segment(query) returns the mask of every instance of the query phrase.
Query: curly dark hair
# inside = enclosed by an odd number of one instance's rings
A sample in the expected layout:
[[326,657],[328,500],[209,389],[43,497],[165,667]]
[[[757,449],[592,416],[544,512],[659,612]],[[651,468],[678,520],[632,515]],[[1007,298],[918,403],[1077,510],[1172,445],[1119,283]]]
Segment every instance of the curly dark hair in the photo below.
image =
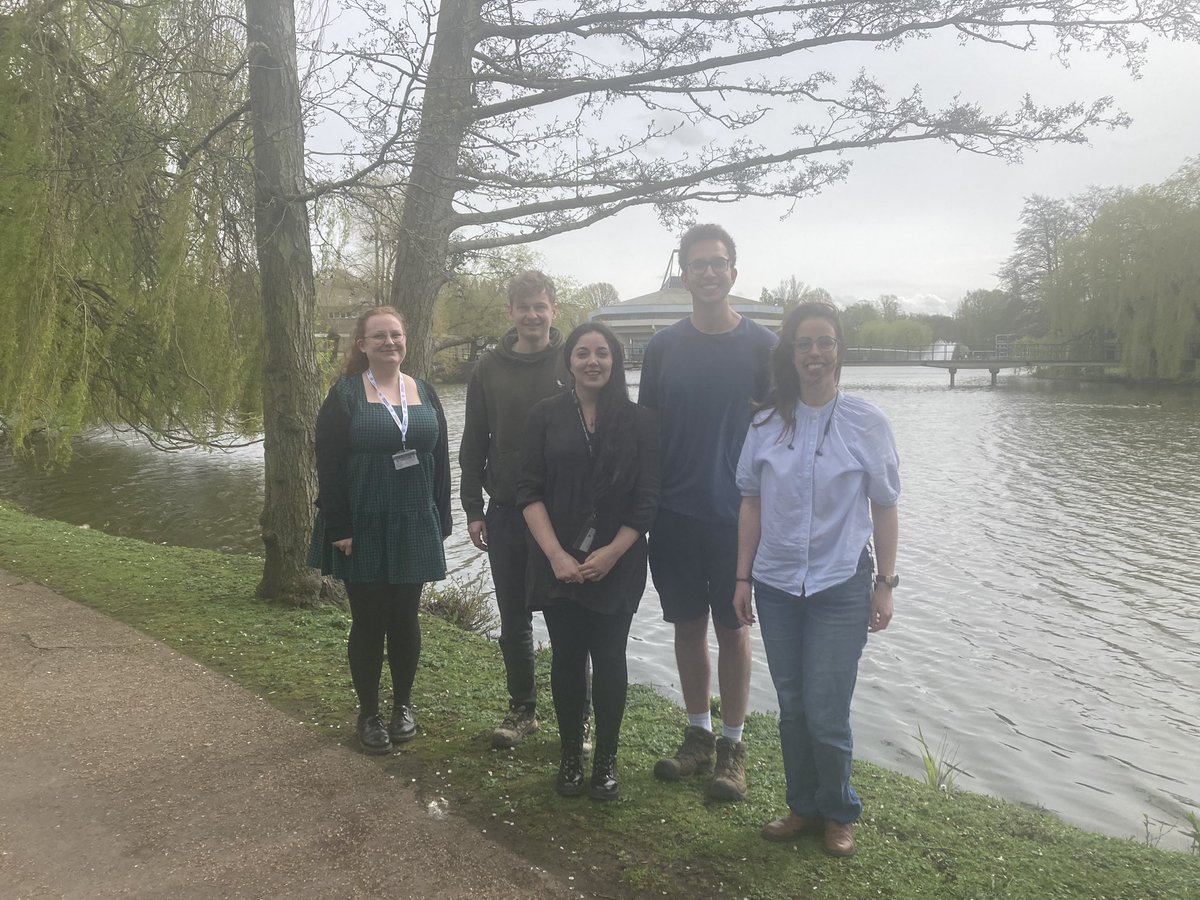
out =
[[845,349],[840,312],[834,304],[824,301],[802,302],[785,316],[779,332],[779,341],[771,355],[771,385],[767,396],[762,403],[756,405],[756,410],[770,410],[769,414],[753,427],[761,427],[777,413],[785,424],[779,441],[788,440],[794,437],[796,426],[795,410],[802,397],[799,374],[796,368],[794,343],[797,330],[804,320],[815,317],[825,319],[833,326],[838,345],[835,379],[840,382]]

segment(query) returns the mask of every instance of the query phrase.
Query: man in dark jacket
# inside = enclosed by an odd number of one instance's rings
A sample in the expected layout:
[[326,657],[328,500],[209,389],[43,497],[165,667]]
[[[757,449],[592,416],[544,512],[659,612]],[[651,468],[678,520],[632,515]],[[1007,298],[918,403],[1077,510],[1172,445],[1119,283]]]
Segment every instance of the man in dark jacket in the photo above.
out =
[[[516,485],[520,467],[521,443],[529,410],[536,403],[567,388],[567,373],[562,354],[563,337],[551,326],[557,313],[554,283],[543,273],[530,270],[517,275],[508,288],[508,310],[513,326],[496,347],[482,355],[468,385],[465,421],[460,450],[460,495],[473,545],[488,553],[501,622],[500,644],[505,665],[510,709],[491,739],[495,747],[514,747],[539,726],[536,717],[536,692],[532,616],[526,601],[525,579],[527,546],[525,520],[515,505]],[[490,499],[485,513],[483,494],[485,488]]]

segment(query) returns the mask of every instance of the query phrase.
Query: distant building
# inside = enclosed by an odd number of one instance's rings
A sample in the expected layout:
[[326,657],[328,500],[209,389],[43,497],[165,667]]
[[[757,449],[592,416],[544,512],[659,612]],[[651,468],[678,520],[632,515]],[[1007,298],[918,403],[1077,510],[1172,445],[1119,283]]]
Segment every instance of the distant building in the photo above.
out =
[[[627,300],[604,306],[589,312],[589,321],[598,321],[609,327],[623,343],[626,359],[632,363],[640,363],[645,346],[657,331],[669,326],[690,315],[692,306],[691,294],[683,284],[673,253],[661,286],[657,291]],[[731,307],[739,313],[775,331],[780,327],[784,313],[783,307],[763,303],[730,293],[729,300]]]

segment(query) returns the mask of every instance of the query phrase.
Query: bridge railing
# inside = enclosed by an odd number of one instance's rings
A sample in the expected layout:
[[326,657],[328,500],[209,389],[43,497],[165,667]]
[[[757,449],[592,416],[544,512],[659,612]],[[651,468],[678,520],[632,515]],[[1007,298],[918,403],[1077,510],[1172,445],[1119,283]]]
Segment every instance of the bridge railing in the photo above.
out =
[[1038,344],[1021,342],[996,350],[971,350],[962,345],[939,344],[918,349],[868,348],[847,348],[844,361],[855,363],[949,362],[954,360],[1042,363],[1088,361],[1117,363],[1120,358],[1119,348],[1115,344],[1089,343]]

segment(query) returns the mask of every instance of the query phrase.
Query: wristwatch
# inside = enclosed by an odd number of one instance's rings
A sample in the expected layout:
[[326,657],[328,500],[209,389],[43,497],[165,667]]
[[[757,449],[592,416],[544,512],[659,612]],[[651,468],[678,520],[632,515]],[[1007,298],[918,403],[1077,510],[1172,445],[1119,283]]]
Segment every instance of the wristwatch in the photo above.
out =
[[894,588],[898,586],[900,582],[900,578],[899,574],[887,575],[878,574],[875,578],[875,583],[886,585],[889,587]]

